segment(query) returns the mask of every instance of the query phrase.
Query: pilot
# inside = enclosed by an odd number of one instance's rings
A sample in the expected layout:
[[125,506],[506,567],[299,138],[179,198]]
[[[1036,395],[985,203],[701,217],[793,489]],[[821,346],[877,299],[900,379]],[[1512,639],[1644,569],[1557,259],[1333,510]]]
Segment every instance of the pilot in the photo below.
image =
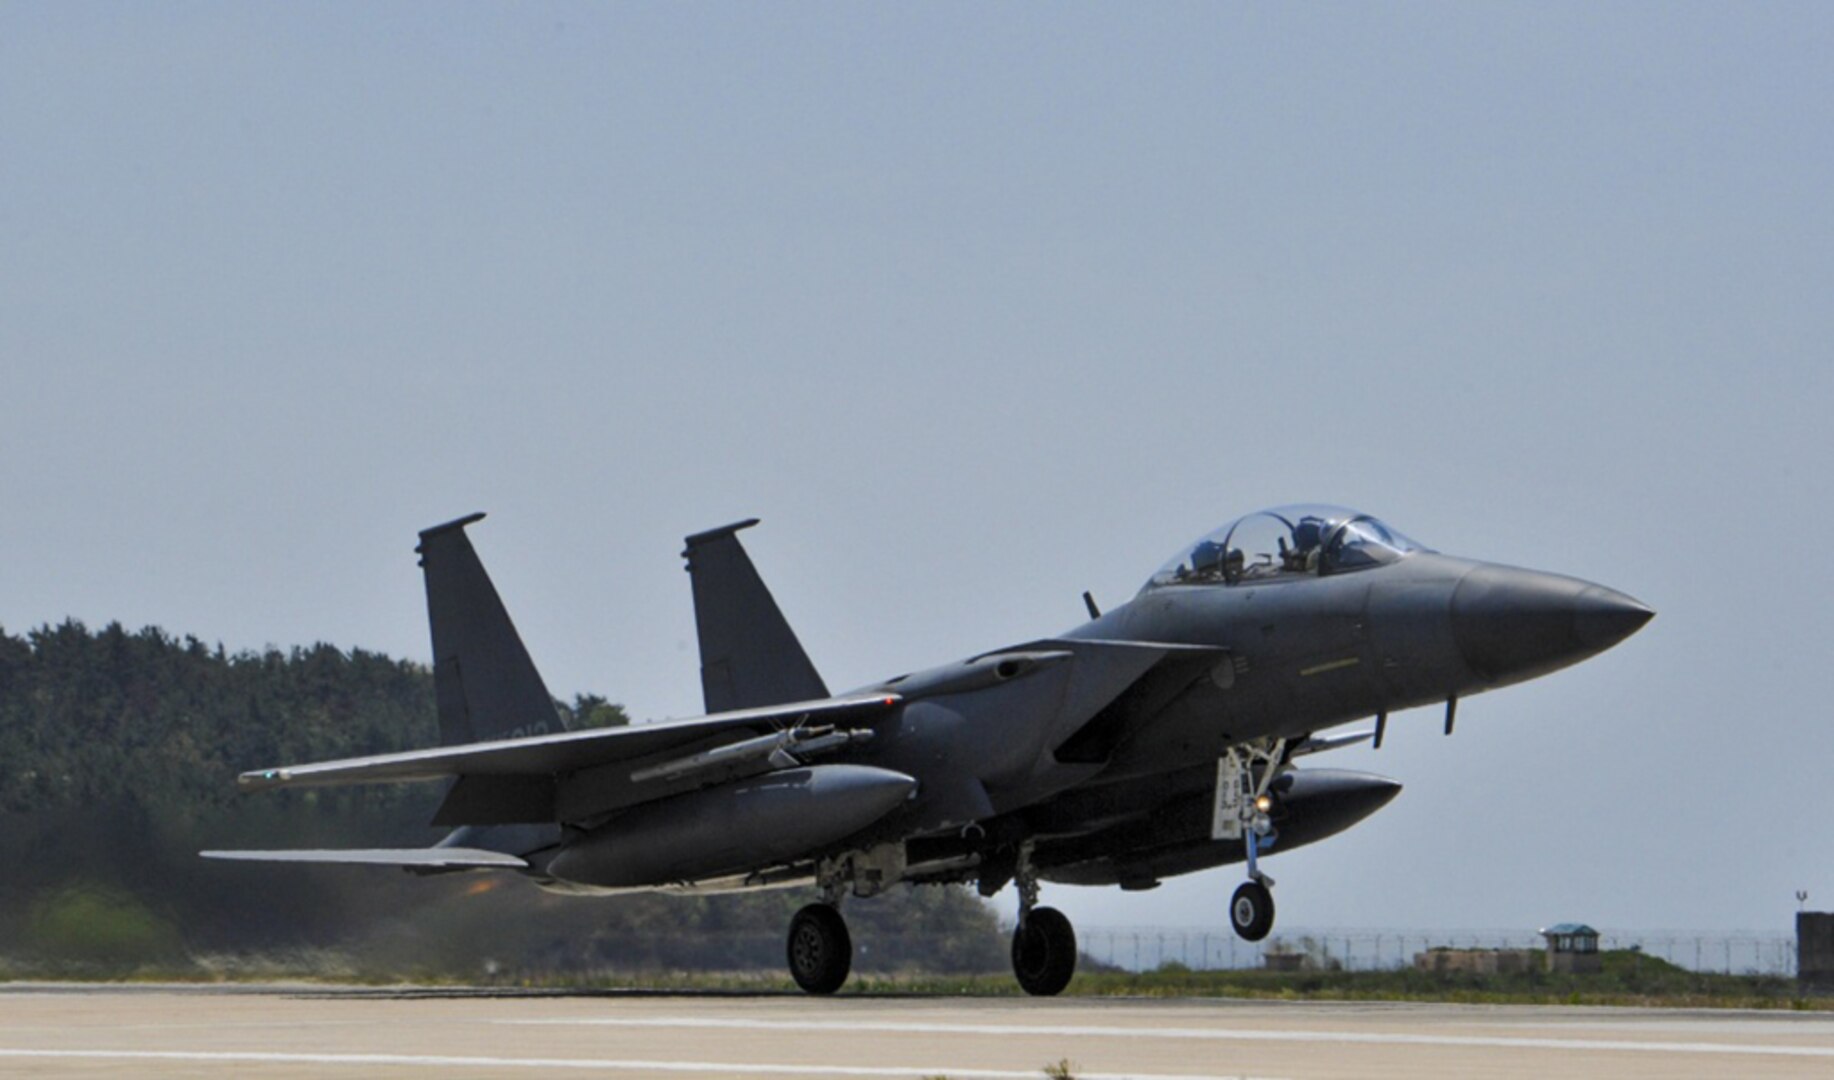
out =
[[1317,570],[1319,563],[1324,521],[1317,517],[1309,515],[1301,518],[1294,528],[1294,550],[1289,556],[1289,568],[1312,572]]
[[1223,546],[1213,541],[1206,539],[1198,543],[1194,548],[1191,556],[1192,576],[1197,578],[1214,577],[1222,570],[1223,556]]

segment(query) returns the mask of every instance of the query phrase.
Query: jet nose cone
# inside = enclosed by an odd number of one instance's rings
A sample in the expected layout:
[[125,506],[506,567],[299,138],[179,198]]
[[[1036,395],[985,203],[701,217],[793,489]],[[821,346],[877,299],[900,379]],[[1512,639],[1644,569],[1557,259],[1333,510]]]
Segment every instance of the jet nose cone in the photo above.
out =
[[1469,572],[1455,589],[1452,602],[1452,630],[1466,662],[1476,673],[1495,684],[1516,682],[1550,672],[1601,652],[1628,637],[1653,617],[1654,611],[1629,596],[1608,588],[1564,576],[1500,566],[1481,566]]
[[1593,586],[1581,594],[1576,606],[1574,628],[1580,640],[1594,651],[1604,651],[1633,634],[1656,615],[1653,610],[1627,595],[1602,586]]

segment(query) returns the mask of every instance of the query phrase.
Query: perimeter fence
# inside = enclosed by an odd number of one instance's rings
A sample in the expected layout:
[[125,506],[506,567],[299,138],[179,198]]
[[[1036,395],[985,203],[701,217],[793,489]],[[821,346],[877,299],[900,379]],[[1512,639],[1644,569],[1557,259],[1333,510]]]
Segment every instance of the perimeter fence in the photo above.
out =
[[[1389,971],[1413,966],[1416,955],[1436,949],[1545,949],[1544,939],[1533,931],[1299,928],[1279,931],[1260,943],[1245,942],[1224,927],[1077,926],[1078,947],[1087,958],[1116,969],[1139,972],[1177,965],[1193,971],[1270,968],[1270,955],[1310,970]],[[779,930],[761,928],[672,935],[603,934],[526,962],[501,965],[486,960],[488,975],[521,978],[580,972],[780,972],[785,941]],[[1602,950],[1632,950],[1699,973],[1795,977],[1797,941],[1788,933],[1658,930],[1604,932],[1599,941]],[[887,934],[856,930],[854,970],[863,974],[921,971],[942,974],[994,973],[1007,971],[1006,940],[921,931]]]
[[[1363,971],[1393,970],[1413,965],[1415,955],[1438,948],[1465,949],[1545,949],[1545,941],[1538,933],[1501,930],[1294,929],[1277,933],[1258,943],[1243,941],[1227,928],[1122,927],[1077,927],[1079,950],[1097,961],[1128,971],[1147,971],[1174,964],[1193,970],[1266,968],[1268,955],[1304,956],[1312,969]],[[1601,932],[1600,950],[1634,950],[1696,972],[1794,977],[1796,973],[1796,938],[1788,933],[1660,930]]]

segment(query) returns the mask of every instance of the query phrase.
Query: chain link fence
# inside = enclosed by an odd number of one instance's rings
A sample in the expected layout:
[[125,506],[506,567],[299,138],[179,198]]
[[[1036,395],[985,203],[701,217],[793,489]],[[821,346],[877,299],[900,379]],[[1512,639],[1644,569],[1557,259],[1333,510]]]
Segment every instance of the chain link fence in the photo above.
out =
[[[1116,969],[1139,972],[1175,965],[1192,970],[1265,969],[1269,956],[1304,957],[1303,966],[1313,970],[1382,971],[1412,967],[1416,955],[1435,949],[1515,949],[1543,951],[1546,943],[1537,932],[1497,930],[1290,929],[1254,944],[1240,939],[1228,928],[1094,926],[1077,928],[1078,947],[1087,958]],[[779,972],[784,962],[784,936],[774,928],[667,935],[601,934],[571,949],[540,957],[533,965],[516,964],[517,973],[541,972]],[[1783,933],[1661,930],[1645,932],[1615,931],[1600,934],[1601,950],[1634,950],[1694,972],[1795,977],[1797,956],[1795,936]],[[963,974],[1005,972],[1005,933],[993,938],[907,931],[899,933],[855,933],[855,971],[865,974],[904,972]]]
[[[1228,929],[1145,927],[1078,927],[1080,951],[1099,962],[1128,971],[1150,971],[1173,963],[1192,970],[1248,969],[1265,967],[1267,955],[1303,955],[1314,968],[1356,971],[1393,970],[1413,965],[1415,955],[1437,948],[1468,949],[1545,949],[1544,939],[1536,932],[1493,930],[1450,930],[1296,929],[1275,934],[1260,943],[1244,942]],[[1600,950],[1636,950],[1695,972],[1795,977],[1797,956],[1795,936],[1785,933],[1661,930],[1645,932],[1624,931],[1600,933]]]

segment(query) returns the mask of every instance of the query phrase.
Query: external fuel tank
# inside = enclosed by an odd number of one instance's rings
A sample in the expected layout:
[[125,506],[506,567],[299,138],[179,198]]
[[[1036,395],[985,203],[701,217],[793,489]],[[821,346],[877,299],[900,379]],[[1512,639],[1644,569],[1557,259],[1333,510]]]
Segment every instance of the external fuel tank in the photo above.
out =
[[639,805],[569,842],[548,864],[545,873],[561,881],[599,888],[628,888],[676,885],[765,867],[803,857],[865,828],[897,808],[914,791],[917,781],[902,772],[859,765],[833,764],[783,770]]

